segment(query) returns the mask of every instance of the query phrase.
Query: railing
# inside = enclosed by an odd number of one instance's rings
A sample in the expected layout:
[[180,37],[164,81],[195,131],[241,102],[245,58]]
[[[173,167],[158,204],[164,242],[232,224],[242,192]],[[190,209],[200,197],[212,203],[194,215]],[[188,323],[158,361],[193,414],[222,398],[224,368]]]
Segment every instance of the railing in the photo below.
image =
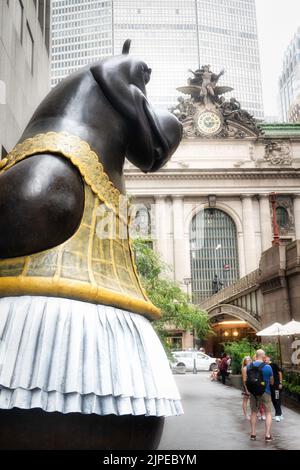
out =
[[200,303],[200,309],[207,310],[219,304],[223,303],[236,296],[256,286],[258,282],[259,272],[259,268],[240,279],[235,283],[223,289],[217,293]]

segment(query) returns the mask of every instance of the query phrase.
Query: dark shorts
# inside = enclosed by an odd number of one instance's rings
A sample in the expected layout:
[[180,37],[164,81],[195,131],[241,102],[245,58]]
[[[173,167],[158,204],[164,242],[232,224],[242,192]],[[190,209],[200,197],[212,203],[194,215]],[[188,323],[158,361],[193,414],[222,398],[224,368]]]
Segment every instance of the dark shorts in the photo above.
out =
[[264,409],[266,413],[270,413],[271,411],[271,406],[272,404],[271,399],[271,395],[267,393],[265,393],[261,396],[257,396],[257,397],[250,395],[250,407],[252,412],[258,412],[261,405],[263,405]]

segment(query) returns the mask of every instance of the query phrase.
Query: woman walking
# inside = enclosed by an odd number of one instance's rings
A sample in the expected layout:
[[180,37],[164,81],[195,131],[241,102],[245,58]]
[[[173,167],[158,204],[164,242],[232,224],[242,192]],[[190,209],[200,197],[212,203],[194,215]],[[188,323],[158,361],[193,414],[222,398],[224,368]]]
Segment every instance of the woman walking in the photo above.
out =
[[246,386],[247,374],[247,366],[252,362],[250,356],[245,356],[242,362],[242,373],[243,389],[242,394],[243,398],[242,407],[244,416],[250,421],[250,417],[247,413],[247,407],[250,396]]

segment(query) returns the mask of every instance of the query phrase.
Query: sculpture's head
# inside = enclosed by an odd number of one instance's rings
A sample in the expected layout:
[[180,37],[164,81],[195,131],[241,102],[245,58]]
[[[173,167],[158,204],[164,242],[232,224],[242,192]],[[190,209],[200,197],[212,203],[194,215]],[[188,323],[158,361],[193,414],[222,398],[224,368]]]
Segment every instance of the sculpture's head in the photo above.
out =
[[130,41],[128,40],[124,43],[122,55],[106,59],[92,67],[91,71],[106,97],[111,104],[128,122],[129,137],[127,147],[126,156],[130,162],[145,172],[156,171],[166,163],[179,145],[182,135],[182,126],[175,116],[168,112],[154,111],[146,97],[146,84],[150,81],[151,69],[142,61],[129,55]]

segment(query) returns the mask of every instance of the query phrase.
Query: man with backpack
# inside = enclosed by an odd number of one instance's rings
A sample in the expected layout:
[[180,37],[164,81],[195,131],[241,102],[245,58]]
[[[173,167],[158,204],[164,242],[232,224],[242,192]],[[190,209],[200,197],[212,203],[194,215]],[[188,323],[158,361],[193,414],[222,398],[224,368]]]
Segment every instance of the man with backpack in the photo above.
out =
[[272,441],[271,433],[272,417],[271,407],[272,403],[271,398],[271,390],[270,386],[274,384],[273,372],[271,366],[264,362],[266,355],[262,349],[256,350],[256,360],[247,366],[247,373],[246,386],[247,390],[250,394],[250,398],[251,416],[250,420],[251,424],[251,433],[250,440],[256,440],[256,435],[257,413],[262,404],[264,408],[266,418],[265,423],[265,441],[268,442]]

